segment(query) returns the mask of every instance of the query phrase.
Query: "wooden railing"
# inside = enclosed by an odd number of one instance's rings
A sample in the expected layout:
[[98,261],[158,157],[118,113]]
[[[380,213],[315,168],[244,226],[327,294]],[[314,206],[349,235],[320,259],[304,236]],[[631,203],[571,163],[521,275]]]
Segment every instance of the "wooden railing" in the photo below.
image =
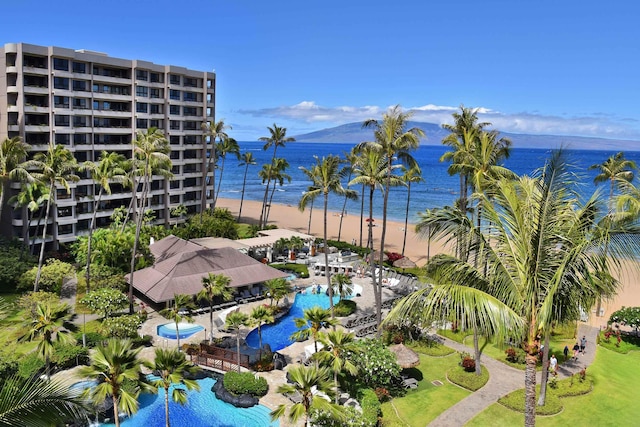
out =
[[[238,370],[238,356],[237,352],[231,349],[223,348],[200,343],[200,352],[191,356],[192,363],[217,369],[224,371]],[[249,356],[244,354],[240,354],[240,366],[249,369]]]

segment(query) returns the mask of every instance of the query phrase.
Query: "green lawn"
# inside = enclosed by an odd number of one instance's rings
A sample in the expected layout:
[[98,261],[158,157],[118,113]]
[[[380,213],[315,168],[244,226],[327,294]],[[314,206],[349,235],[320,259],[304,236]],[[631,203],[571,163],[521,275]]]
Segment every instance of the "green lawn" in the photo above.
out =
[[[457,365],[461,359],[456,353],[445,357],[431,357],[420,354],[421,364],[416,368],[421,372],[423,377],[417,389],[409,390],[406,396],[382,404],[383,422],[384,427],[409,426],[419,426],[423,427],[448,408],[469,395],[470,392],[448,382],[446,378],[446,372]],[[436,386],[431,383],[435,380],[439,380],[444,385]]]
[[[560,426],[564,427],[577,424],[599,426],[625,426],[638,425],[637,402],[637,386],[640,382],[640,352],[636,351],[623,355],[599,347],[595,362],[587,370],[587,376],[594,381],[594,390],[586,395],[561,399],[564,409],[559,415],[544,417],[537,417],[537,426]],[[503,425],[522,425],[524,421],[523,414],[512,411],[496,403],[470,421],[467,426],[477,427]]]

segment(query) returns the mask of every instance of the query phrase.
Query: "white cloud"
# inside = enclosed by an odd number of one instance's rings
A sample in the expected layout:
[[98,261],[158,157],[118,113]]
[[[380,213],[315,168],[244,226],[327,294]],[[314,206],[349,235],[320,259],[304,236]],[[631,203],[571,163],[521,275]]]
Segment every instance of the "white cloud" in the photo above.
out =
[[[617,117],[597,112],[587,116],[554,116],[531,112],[508,113],[481,106],[477,107],[479,120],[493,123],[493,128],[504,132],[517,133],[556,135],[587,136],[626,139],[640,139],[640,127],[637,119]],[[392,106],[384,107],[371,105],[359,106],[346,106],[328,107],[319,105],[312,101],[305,100],[297,104],[253,110],[241,110],[234,112],[239,115],[288,122],[290,133],[301,133],[353,122],[357,122],[379,117]],[[459,110],[459,106],[446,106],[431,104],[404,108],[413,114],[412,120],[440,124],[453,122],[452,113]],[[238,117],[236,121],[243,121]]]

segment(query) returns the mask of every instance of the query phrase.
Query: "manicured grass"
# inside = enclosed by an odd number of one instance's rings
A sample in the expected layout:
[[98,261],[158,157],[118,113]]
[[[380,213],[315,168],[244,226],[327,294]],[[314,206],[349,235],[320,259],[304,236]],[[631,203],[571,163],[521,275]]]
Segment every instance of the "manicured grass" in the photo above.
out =
[[[420,354],[421,363],[416,369],[422,373],[423,378],[419,381],[417,389],[409,390],[405,396],[382,404],[383,422],[384,427],[417,426],[423,427],[451,406],[466,397],[470,392],[448,382],[445,373],[458,364],[460,359],[456,353],[445,357],[431,357]],[[431,383],[435,380],[442,382],[440,387]]]
[[[577,424],[599,426],[629,426],[638,424],[637,405],[637,385],[640,381],[640,371],[637,367],[640,363],[640,352],[631,352],[625,355],[619,354],[600,347],[599,346],[595,361],[587,370],[587,379],[592,379],[594,388],[592,392],[586,395],[563,398],[561,402],[564,408],[560,414],[548,417],[537,417],[537,426],[551,426],[564,427]],[[524,415],[496,403],[470,421],[467,425],[471,427],[505,425],[522,425],[524,421]]]
[[435,342],[429,343],[429,344],[423,341],[414,341],[412,342],[407,342],[406,344],[413,349],[418,352],[429,356],[436,357],[440,357],[447,356],[456,352],[451,348],[441,344]]
[[459,330],[458,332],[454,332],[448,329],[442,329],[437,331],[438,334],[451,340],[459,343],[463,343],[466,337],[470,335],[469,332]]
[[452,368],[447,372],[447,376],[450,381],[470,391],[476,391],[483,387],[489,381],[489,371],[483,366],[481,366],[481,375],[476,375],[475,372],[467,372],[460,365]]
[[615,335],[611,335],[608,342],[605,337],[604,332],[600,332],[599,340],[598,343],[603,347],[615,352],[623,354],[629,353],[631,351],[636,351],[640,350],[639,343],[640,345],[640,338],[633,336],[621,336],[621,341],[618,345],[617,337]]
[[238,239],[243,239],[253,237],[252,233],[251,232],[251,226],[250,224],[242,223],[237,223],[236,226],[238,235]]

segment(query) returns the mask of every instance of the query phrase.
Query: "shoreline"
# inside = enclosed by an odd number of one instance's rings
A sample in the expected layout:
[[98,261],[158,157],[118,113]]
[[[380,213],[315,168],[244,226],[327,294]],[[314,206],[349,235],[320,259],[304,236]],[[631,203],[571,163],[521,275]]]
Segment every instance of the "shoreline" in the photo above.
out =
[[[614,272],[614,277],[620,281],[619,293],[611,300],[602,302],[603,316],[597,316],[595,307],[588,313],[589,317],[588,324],[602,329],[606,328],[608,320],[612,313],[624,306],[629,307],[640,306],[640,260],[622,260],[620,269]],[[405,255],[420,267],[427,263],[428,257],[441,253],[451,253],[444,242],[436,241],[427,242],[415,233],[415,223],[408,222]],[[273,203],[269,217],[269,223],[303,233],[307,233],[309,222],[309,209],[301,213],[296,206]],[[404,233],[404,222],[392,221],[388,220],[385,246],[385,250],[401,253]],[[360,223],[359,211],[357,215],[349,214],[344,216],[340,241],[351,242],[354,237],[359,245]],[[244,200],[241,222],[258,223],[262,202],[250,200]],[[323,237],[322,205],[316,204],[313,210],[310,234],[319,237]],[[327,219],[328,227],[327,237],[332,240],[337,240],[340,220],[339,212],[328,211]],[[219,198],[217,206],[229,209],[237,217],[240,199]],[[378,225],[373,230],[375,244],[379,244],[381,229],[382,217],[374,217]],[[367,228],[365,222],[363,232],[363,242],[366,246],[367,234]]]

